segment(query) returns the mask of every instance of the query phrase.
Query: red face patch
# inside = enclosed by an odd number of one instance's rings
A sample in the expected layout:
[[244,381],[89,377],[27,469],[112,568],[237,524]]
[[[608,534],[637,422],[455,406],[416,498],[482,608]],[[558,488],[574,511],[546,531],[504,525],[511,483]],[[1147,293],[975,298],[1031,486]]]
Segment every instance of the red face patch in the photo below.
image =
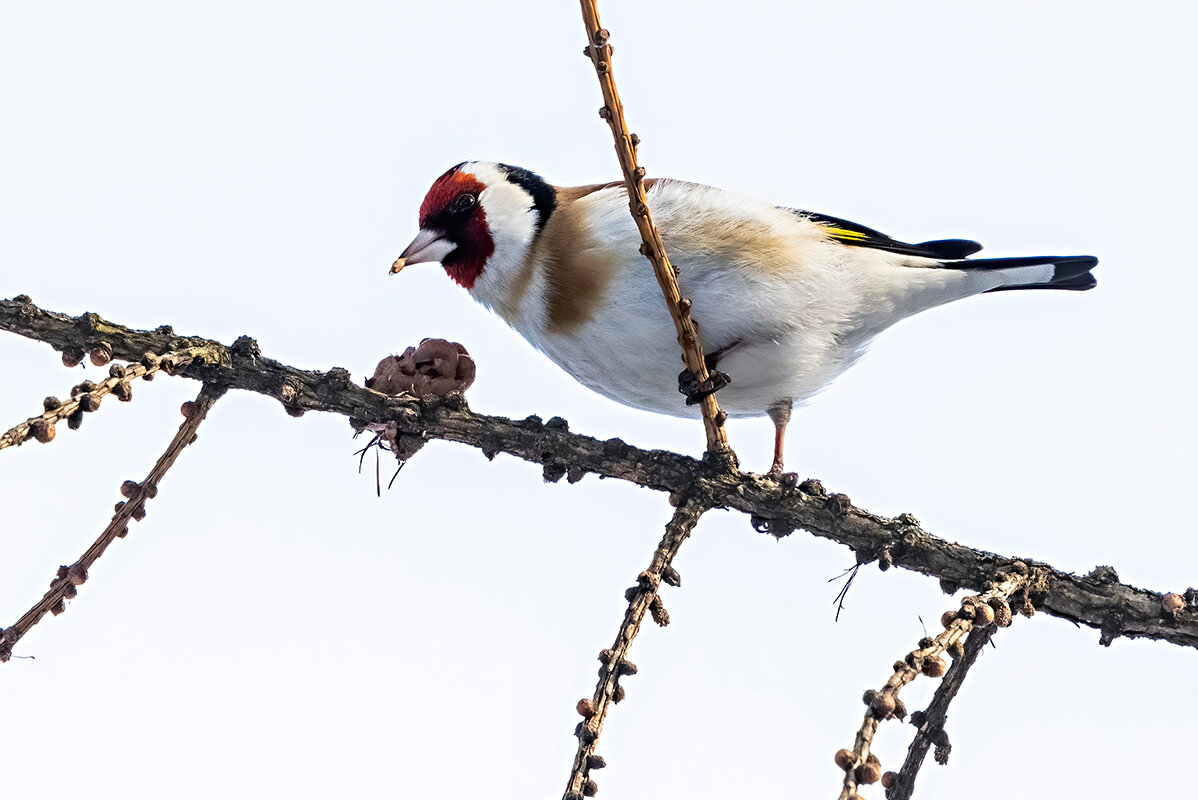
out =
[[486,214],[478,199],[486,186],[473,175],[460,171],[460,166],[451,169],[437,179],[429,190],[420,208],[419,223],[421,228],[438,231],[443,237],[458,246],[441,263],[450,277],[467,289],[472,288],[494,250],[494,244],[486,219]]
[[428,224],[447,213],[452,202],[460,195],[470,193],[479,194],[487,187],[471,174],[461,172],[456,166],[438,178],[429,189],[421,205],[419,213],[419,223],[421,227],[436,227]]

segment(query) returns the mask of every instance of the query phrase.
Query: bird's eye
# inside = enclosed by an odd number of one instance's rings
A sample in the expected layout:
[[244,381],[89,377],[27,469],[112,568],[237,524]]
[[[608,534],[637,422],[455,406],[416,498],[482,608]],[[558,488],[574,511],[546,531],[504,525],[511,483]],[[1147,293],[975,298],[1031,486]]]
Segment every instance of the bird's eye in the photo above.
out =
[[456,197],[451,203],[450,208],[451,212],[456,213],[462,213],[468,211],[477,204],[478,198],[476,194],[468,193],[464,193]]

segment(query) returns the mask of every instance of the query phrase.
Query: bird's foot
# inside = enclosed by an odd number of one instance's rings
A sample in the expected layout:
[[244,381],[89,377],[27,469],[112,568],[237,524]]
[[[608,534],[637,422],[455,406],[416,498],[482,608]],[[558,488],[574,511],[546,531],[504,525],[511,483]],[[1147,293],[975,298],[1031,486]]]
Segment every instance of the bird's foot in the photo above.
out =
[[764,476],[777,481],[787,488],[792,488],[798,484],[798,475],[794,472],[784,472],[782,463],[775,462]]
[[697,405],[705,398],[715,393],[729,384],[732,379],[725,373],[715,369],[710,370],[707,379],[700,381],[690,369],[685,369],[679,374],[678,381],[679,392],[686,396],[686,405]]

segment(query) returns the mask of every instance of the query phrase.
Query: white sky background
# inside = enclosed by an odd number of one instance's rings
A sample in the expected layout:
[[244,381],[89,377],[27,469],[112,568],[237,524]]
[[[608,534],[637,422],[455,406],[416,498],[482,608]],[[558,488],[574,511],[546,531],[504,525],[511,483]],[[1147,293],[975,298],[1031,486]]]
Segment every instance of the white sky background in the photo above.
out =
[[[1112,563],[1125,581],[1165,591],[1198,584],[1198,543],[1188,506],[1194,488],[1195,128],[1191,5],[1075,2],[803,4],[603,1],[603,21],[614,33],[616,76],[649,173],[732,187],[859,221],[906,239],[977,237],[992,255],[1093,253],[1101,257],[1097,292],[1007,293],[963,302],[903,323],[791,425],[787,464],[878,513],[910,512],[946,538],[1079,572]],[[433,442],[377,500],[372,469],[359,476],[346,420],[321,414],[289,419],[272,400],[237,392],[221,400],[128,538],[113,545],[63,616],[42,621],[0,670],[0,752],[5,797],[39,799],[80,791],[94,798],[560,797],[574,748],[575,702],[594,690],[598,652],[614,639],[626,588],[646,565],[670,511],[663,496],[610,480],[545,486],[535,465]],[[622,408],[579,387],[430,265],[389,279],[386,267],[415,232],[416,210],[430,181],[464,158],[507,160],[566,185],[616,178],[617,167],[574,2],[0,4],[0,297],[26,293],[47,308],[230,341],[251,333],[269,356],[303,368],[348,367],[359,382],[381,357],[431,335],[463,341],[480,365],[469,403],[487,414],[565,416],[575,431],[698,454],[702,426]],[[605,798],[835,797],[840,776],[831,755],[851,742],[864,710],[859,700],[952,604],[931,578],[865,568],[835,624],[831,578],[854,561],[847,550],[799,533],[779,543],[753,532],[741,514],[706,516],[678,560],[684,587],[663,593],[674,624],[647,628],[631,653],[639,668],[599,742],[610,767],[596,775]],[[1140,640],[1099,648],[1097,632],[1042,615],[1002,632],[972,673],[951,712],[952,762],[920,774],[923,798],[1185,796],[1190,774],[1178,760],[1195,737],[1196,653]],[[172,435],[196,383],[166,378],[136,386],[132,405],[109,400],[80,430],[0,455],[0,624],[11,624],[104,527],[122,479],[141,479]],[[49,347],[0,334],[0,427],[16,423],[99,368],[66,371]],[[747,469],[769,465],[770,424],[734,421],[729,434]],[[885,768],[897,768],[913,729],[890,722],[876,743]],[[905,695],[912,710],[929,700],[934,684],[921,679]]]

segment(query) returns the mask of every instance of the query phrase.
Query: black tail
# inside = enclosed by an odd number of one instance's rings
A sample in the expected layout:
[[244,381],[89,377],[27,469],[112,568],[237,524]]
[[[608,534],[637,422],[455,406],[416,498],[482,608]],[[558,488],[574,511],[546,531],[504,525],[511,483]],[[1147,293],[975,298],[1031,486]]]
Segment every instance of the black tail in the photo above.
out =
[[979,269],[986,270],[1043,267],[1051,264],[1054,268],[1050,276],[1038,276],[1037,280],[1028,282],[1001,286],[987,291],[991,292],[1028,289],[1052,289],[1082,291],[1094,288],[1098,284],[1091,272],[1097,265],[1097,258],[1092,256],[1041,256],[1037,257],[974,259],[946,265],[959,269]]

